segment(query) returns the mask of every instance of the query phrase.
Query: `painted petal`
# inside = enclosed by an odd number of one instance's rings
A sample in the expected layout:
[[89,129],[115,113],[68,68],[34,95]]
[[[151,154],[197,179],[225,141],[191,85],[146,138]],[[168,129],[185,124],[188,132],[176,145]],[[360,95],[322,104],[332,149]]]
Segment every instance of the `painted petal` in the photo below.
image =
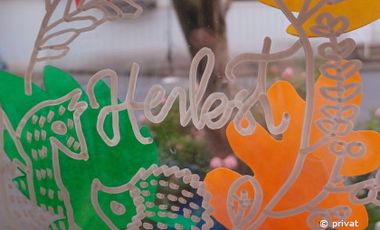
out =
[[[307,223],[308,214],[309,213],[305,212],[303,213],[285,218],[269,218],[258,228],[259,230],[278,229],[282,229],[286,230],[290,229],[305,230],[310,230],[310,228]],[[298,226],[295,229],[294,226]]]
[[[313,127],[311,131],[311,137],[312,143],[320,139],[323,135],[321,129],[316,126],[316,122],[321,119],[326,118],[326,114],[323,114],[323,109],[327,113],[333,114],[334,110],[328,107],[335,107],[336,103],[323,97],[321,94],[321,89],[324,87],[333,87],[336,85],[336,81],[328,78],[322,75],[318,79],[315,84],[315,103],[313,115]],[[343,106],[357,107],[360,106],[362,96],[361,92],[355,96],[351,99],[345,102]],[[361,78],[360,73],[356,72],[356,73],[352,75],[344,81],[344,84],[358,84],[361,88]],[[348,108],[344,113],[344,115],[350,117],[350,110]],[[351,120],[353,124],[356,120],[355,116],[347,120]],[[352,91],[349,91],[344,94],[344,96],[348,96]],[[330,73],[333,73],[332,69],[327,71]]]
[[[231,146],[237,156],[253,170],[256,179],[260,182],[265,195],[263,203],[265,204],[276,193],[280,187],[286,180],[293,168],[297,156],[300,141],[305,103],[299,96],[291,84],[284,81],[278,81],[269,89],[268,94],[269,99],[273,112],[275,123],[279,122],[284,112],[290,113],[290,122],[288,130],[284,133],[281,141],[275,140],[262,126],[258,125],[256,130],[252,135],[246,136],[242,136],[236,131],[231,123],[227,129],[227,136]],[[309,159],[308,163],[313,172],[302,175],[300,179],[300,184],[297,188],[303,187],[305,182],[310,185],[310,178],[316,175],[326,174],[323,160],[318,158],[317,160]],[[327,179],[324,177],[319,176],[313,185],[316,188],[321,188]],[[299,199],[299,203],[305,202],[306,197],[308,200],[316,194],[312,192],[304,195],[305,199]]]
[[341,139],[348,141],[355,141],[360,142],[365,145],[366,150],[363,155],[356,158],[352,158],[348,156],[345,157],[343,166],[340,173],[344,176],[356,176],[365,174],[373,171],[379,167],[380,163],[380,155],[378,151],[380,148],[380,134],[374,131],[369,131],[356,131],[351,133],[346,137]]
[[[331,193],[328,197],[321,202],[317,207],[320,208],[333,208],[340,205],[348,206],[351,210],[352,211],[351,216],[346,220],[349,221],[353,221],[357,220],[359,225],[357,229],[364,229],[367,227],[368,223],[368,215],[366,209],[363,205],[357,205],[353,204],[349,198],[349,194],[345,193]],[[351,227],[339,227],[339,229],[354,229]]]
[[265,204],[276,192],[286,179],[292,168],[295,160],[296,154],[294,146],[283,143],[272,138],[264,128],[258,125],[254,134],[247,136],[240,135],[235,129],[232,123],[227,127],[227,136],[230,144],[237,156],[251,168],[254,173],[255,177],[261,184],[264,194],[265,194],[263,203]]
[[297,149],[301,135],[302,126],[304,118],[305,103],[290,83],[285,81],[278,81],[272,85],[268,91],[268,95],[270,103],[272,108],[275,124],[279,123],[284,113],[288,113],[290,117],[290,122],[288,128],[283,135],[284,142],[288,142],[294,147],[291,149]]
[[[347,194],[331,194],[321,202],[317,207],[321,209],[329,209],[334,208],[341,205],[348,206],[352,211],[351,216],[345,221],[353,221],[357,220],[359,227],[354,229],[364,229],[368,226],[368,215],[366,210],[364,206],[360,205],[355,205],[351,203]],[[297,229],[304,230],[309,230],[310,228],[308,225],[307,220],[311,212],[303,212],[299,214],[285,218],[268,218],[259,229],[265,230],[266,229],[293,229],[289,226],[297,226]],[[352,227],[339,227],[339,229],[353,229]],[[316,223],[319,223],[319,220],[316,220]]]
[[238,179],[241,175],[229,169],[225,168],[218,168],[208,173],[206,177],[204,183],[205,181],[206,188],[211,194],[211,198],[210,203],[214,210],[212,214],[214,218],[215,218],[225,226],[229,228],[232,227],[228,213],[227,208],[227,199],[229,190],[234,181]]
[[[329,12],[335,17],[339,16],[343,16],[349,19],[349,26],[344,32],[348,32],[362,27],[380,18],[380,1],[368,0],[363,0],[359,1],[355,0],[346,0],[333,4],[326,4],[309,18],[304,25],[304,27],[308,36],[311,37],[316,36],[309,29],[314,25],[316,17],[320,14],[325,12]],[[284,1],[288,8],[292,11],[299,12],[301,9],[304,1],[300,0],[284,0]],[[260,2],[274,7],[279,8],[275,0],[260,0]],[[288,29],[288,33],[295,35],[297,34],[294,28],[290,26]],[[311,0],[311,6],[315,6],[314,5],[321,0]]]
[[[227,136],[231,146],[237,156],[253,170],[255,177],[260,183],[264,193],[263,206],[269,201],[288,177],[293,168],[298,152],[301,137],[304,115],[305,103],[298,95],[295,90],[288,82],[278,81],[268,90],[269,101],[272,108],[275,124],[279,123],[284,112],[289,113],[290,117],[289,127],[282,136],[282,140],[275,140],[262,126],[258,125],[256,130],[252,135],[242,136],[236,131],[231,122],[227,129]],[[275,210],[284,210],[293,208],[306,203],[317,196],[326,184],[335,161],[336,157],[328,151],[327,144],[313,152],[306,158],[299,177],[275,208]],[[332,106],[336,103],[328,100],[321,95],[321,88],[334,87],[337,82],[321,75],[315,85],[315,103],[312,120],[311,144],[315,142],[324,135],[315,124],[317,120],[324,118],[326,113],[331,113],[331,110],[323,111],[323,105]],[[267,219],[261,229],[286,229],[286,227],[297,225],[297,229],[309,229],[306,222],[308,214],[303,213],[285,219]],[[361,164],[369,158],[376,159],[370,166],[360,167],[354,173],[371,171],[380,165],[375,156],[374,152],[370,150],[368,157],[364,156],[362,162],[358,162],[346,160],[348,168],[357,168],[356,164]],[[362,141],[371,149],[376,149],[375,143],[378,135],[355,135],[356,131],[351,133],[346,139]],[[361,92],[345,102],[346,106],[359,106],[361,99]],[[348,84],[356,83],[360,85],[360,73],[351,74],[343,83]],[[366,223],[366,213],[362,214],[363,206],[352,206],[354,213],[359,213],[362,223]],[[347,115],[350,121],[355,122],[355,117],[350,112],[351,107],[347,107]],[[346,200],[335,200],[327,204],[351,204]],[[224,180],[225,176],[220,175],[220,180]],[[348,92],[347,95],[353,92]]]
[[295,182],[284,196],[279,203],[275,208],[275,210],[285,210],[295,208],[301,205],[305,204],[317,196],[322,190],[328,181],[329,176],[329,172],[331,171],[335,157],[326,155],[328,157],[322,159],[314,156],[316,154],[312,154],[307,157],[301,171],[299,176]]

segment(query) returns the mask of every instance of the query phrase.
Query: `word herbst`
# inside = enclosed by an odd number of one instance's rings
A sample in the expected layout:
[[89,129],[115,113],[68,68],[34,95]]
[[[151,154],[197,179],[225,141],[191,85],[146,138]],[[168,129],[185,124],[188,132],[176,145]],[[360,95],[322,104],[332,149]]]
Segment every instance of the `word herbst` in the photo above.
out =
[[[274,122],[272,112],[265,90],[265,86],[258,83],[252,93],[245,89],[241,90],[235,94],[234,98],[230,100],[226,94],[221,92],[214,92],[204,98],[205,92],[213,70],[215,62],[215,57],[211,50],[207,48],[203,48],[197,53],[192,62],[189,74],[189,91],[182,87],[174,87],[166,99],[166,90],[160,85],[155,85],[150,88],[143,102],[136,102],[134,98],[139,70],[139,65],[135,63],[132,66],[129,81],[128,90],[124,102],[118,104],[117,91],[117,75],[114,71],[109,69],[100,71],[89,80],[88,93],[90,97],[90,104],[94,109],[99,107],[94,95],[94,88],[96,83],[103,78],[111,77],[111,88],[112,100],[111,105],[104,107],[100,112],[98,117],[97,130],[107,144],[111,146],[117,145],[120,140],[119,120],[118,113],[122,111],[127,110],[134,134],[139,141],[143,144],[148,144],[152,142],[151,138],[146,138],[142,136],[136,118],[135,111],[143,110],[146,119],[154,123],[160,123],[165,119],[177,98],[179,102],[180,118],[180,125],[185,126],[192,122],[196,129],[203,129],[205,126],[211,129],[219,129],[223,127],[230,121],[232,116],[234,125],[238,132],[244,136],[252,134],[255,130],[256,126],[256,121],[251,110],[258,103],[263,110],[265,115],[265,119],[268,129],[271,133],[276,135],[281,134],[285,131],[289,123],[289,117],[287,113],[283,114],[281,123],[275,126]],[[111,114],[112,116],[113,137],[111,139],[103,128],[106,117]],[[196,83],[198,66],[203,58],[207,58],[206,66],[199,84]],[[234,76],[226,75],[227,79],[233,80]]]

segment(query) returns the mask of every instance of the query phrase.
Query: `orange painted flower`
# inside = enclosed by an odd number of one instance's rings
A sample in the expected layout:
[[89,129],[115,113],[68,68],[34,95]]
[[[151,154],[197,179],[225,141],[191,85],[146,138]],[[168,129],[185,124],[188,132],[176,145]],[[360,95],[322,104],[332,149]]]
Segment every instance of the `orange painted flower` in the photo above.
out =
[[[375,152],[380,148],[380,134],[372,131],[352,131],[343,137],[337,136],[330,137],[327,143],[311,150],[304,160],[303,165],[300,169],[300,174],[278,202],[271,210],[263,210],[275,196],[291,174],[299,154],[304,118],[305,102],[299,96],[291,84],[284,81],[277,81],[268,91],[268,96],[273,112],[274,119],[277,124],[281,121],[282,116],[286,111],[290,116],[289,128],[284,132],[281,138],[274,138],[266,129],[258,125],[253,135],[243,136],[238,133],[231,122],[227,129],[227,136],[230,144],[237,156],[251,168],[254,174],[254,178],[261,187],[261,191],[248,187],[246,196],[248,200],[254,200],[256,194],[262,193],[262,198],[257,211],[250,221],[251,224],[270,211],[274,213],[283,214],[290,210],[297,210],[290,215],[269,215],[260,222],[259,229],[296,229],[310,229],[307,221],[321,210],[331,210],[337,207],[347,207],[352,210],[347,220],[357,220],[359,229],[364,229],[368,223],[368,217],[364,205],[352,203],[347,192],[329,192],[313,205],[308,206],[298,209],[320,195],[324,190],[328,182],[337,158],[328,147],[332,140],[351,141],[357,141],[363,143],[366,147],[366,153],[360,156],[352,157],[345,155],[339,172],[339,176],[356,176],[371,172],[380,166],[380,155]],[[208,173],[205,180],[206,187],[212,194],[211,203],[215,210],[213,216],[228,228],[232,227],[229,212],[231,205],[227,202],[229,190],[236,180],[243,176],[227,168],[217,168]],[[310,143],[314,144],[319,140],[323,139],[325,133],[321,131],[321,127],[328,129],[328,124],[317,125],[317,121],[334,112],[332,108],[333,102],[321,96],[321,89],[334,86],[336,82],[321,75],[316,83],[315,88],[315,103],[310,136]],[[343,82],[349,87],[353,83],[360,84],[360,75],[358,72]],[[345,105],[359,105],[361,100],[361,93],[346,100]],[[354,123],[355,117],[346,109],[343,113]],[[347,89],[343,96],[352,95],[353,89]],[[338,185],[344,186],[341,180]],[[236,207],[232,205],[232,209],[236,211]],[[318,222],[314,223],[319,226]]]
[[[376,0],[327,0],[323,5],[314,12],[311,15],[304,23],[304,28],[308,36],[311,37],[315,36],[310,29],[315,23],[316,17],[322,13],[331,13],[335,17],[342,16],[346,17],[349,21],[349,26],[345,32],[348,32],[364,26],[380,18],[380,1]],[[300,12],[305,2],[304,0],[282,0],[289,9],[294,12]],[[259,0],[263,3],[274,7],[279,8],[276,0]],[[311,0],[310,7],[308,7],[309,10],[324,0]],[[288,29],[288,33],[295,35],[297,33],[291,25]]]

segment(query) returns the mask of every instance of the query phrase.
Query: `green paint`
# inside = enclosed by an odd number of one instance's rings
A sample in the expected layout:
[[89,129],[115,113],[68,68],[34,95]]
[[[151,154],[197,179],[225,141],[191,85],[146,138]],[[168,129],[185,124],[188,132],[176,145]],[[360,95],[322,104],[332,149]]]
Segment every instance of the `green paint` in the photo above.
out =
[[[106,186],[117,186],[127,183],[141,167],[148,168],[151,164],[158,163],[156,144],[142,145],[135,137],[129,121],[127,112],[120,112],[121,141],[116,147],[110,147],[105,144],[96,131],[96,124],[98,113],[102,107],[107,105],[111,102],[109,86],[101,82],[95,86],[95,93],[100,105],[100,109],[94,109],[88,108],[81,116],[82,129],[86,140],[89,156],[89,161],[76,160],[69,158],[63,154],[59,154],[60,165],[63,183],[69,192],[75,221],[82,229],[107,229],[107,227],[97,215],[92,206],[90,198],[92,179],[99,178]],[[73,90],[82,87],[68,74],[53,67],[46,67],[44,73],[45,91],[33,84],[33,96],[24,95],[24,82],[22,78],[6,72],[0,71],[0,103],[15,129],[22,118],[32,107],[43,101],[57,99],[66,95]],[[30,119],[23,131],[21,141],[29,157],[33,157],[30,149],[46,146],[49,152],[51,147],[49,141],[33,141],[32,145],[27,143],[27,132],[34,131],[35,127]],[[129,209],[123,218],[115,218],[115,225],[124,227],[135,213],[132,200],[127,196],[120,196],[115,198]],[[5,151],[11,159],[18,159],[23,163],[8,132],[4,132]],[[57,208],[63,204],[58,198],[51,199],[46,196],[37,196],[37,203]],[[56,192],[57,188],[54,180],[38,181],[35,175],[34,180],[35,188],[44,187]],[[51,157],[49,153],[47,158],[43,161],[33,163],[35,167],[47,168],[51,167]],[[44,116],[51,110],[58,114],[59,105],[48,108],[44,108],[37,112],[37,116]],[[65,142],[69,136],[75,136],[75,131],[69,131],[66,135],[57,137],[61,142]],[[112,133],[109,117],[105,126],[107,133]],[[66,121],[73,115],[67,112],[59,118]],[[14,180],[19,184],[26,183],[24,175]],[[82,95],[80,100],[89,103],[85,93],[82,89]],[[150,135],[146,128],[142,128],[141,132],[146,136]],[[108,198],[104,198],[100,205],[108,205]],[[46,129],[47,136],[55,135],[50,129]],[[23,191],[20,187],[26,196],[29,196],[27,189]]]

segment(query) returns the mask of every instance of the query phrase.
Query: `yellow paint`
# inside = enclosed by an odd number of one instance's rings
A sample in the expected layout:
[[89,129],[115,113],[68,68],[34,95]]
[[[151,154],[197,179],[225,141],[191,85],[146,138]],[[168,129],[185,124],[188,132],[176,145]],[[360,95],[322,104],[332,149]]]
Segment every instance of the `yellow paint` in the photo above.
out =
[[[326,4],[313,14],[304,24],[304,28],[306,32],[309,37],[314,37],[315,35],[310,31],[310,27],[311,27],[315,24],[315,20],[318,15],[322,13],[327,12],[331,13],[334,17],[341,16],[347,17],[350,23],[348,29],[344,32],[348,32],[362,27],[380,18],[380,0],[345,0],[334,4]],[[283,0],[290,10],[294,12],[298,12],[301,11],[304,0]],[[260,0],[260,2],[273,7],[279,8],[275,0]],[[293,35],[297,34],[296,30],[292,26],[288,26],[287,32]],[[311,3],[309,9],[319,2],[321,0],[311,0]]]

